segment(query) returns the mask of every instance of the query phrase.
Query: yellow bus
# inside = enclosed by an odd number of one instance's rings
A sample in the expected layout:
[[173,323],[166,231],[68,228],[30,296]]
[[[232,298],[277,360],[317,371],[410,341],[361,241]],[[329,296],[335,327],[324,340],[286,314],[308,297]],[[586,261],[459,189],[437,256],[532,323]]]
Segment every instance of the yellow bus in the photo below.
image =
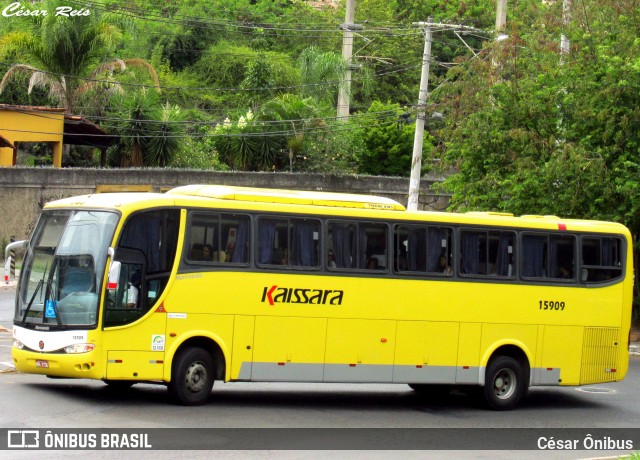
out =
[[627,373],[633,278],[631,236],[623,224],[565,219],[553,216],[520,216],[480,212],[464,213],[407,212],[398,202],[375,196],[193,184],[162,193],[104,193],[65,199],[46,204],[29,241],[11,244],[26,250],[16,297],[12,354],[17,371],[54,377],[100,379],[118,388],[141,382],[165,383],[176,402],[191,406],[207,402],[215,381],[406,383],[417,392],[427,392],[445,385],[478,386],[490,408],[500,410],[514,408],[530,386],[579,385],[618,381]]

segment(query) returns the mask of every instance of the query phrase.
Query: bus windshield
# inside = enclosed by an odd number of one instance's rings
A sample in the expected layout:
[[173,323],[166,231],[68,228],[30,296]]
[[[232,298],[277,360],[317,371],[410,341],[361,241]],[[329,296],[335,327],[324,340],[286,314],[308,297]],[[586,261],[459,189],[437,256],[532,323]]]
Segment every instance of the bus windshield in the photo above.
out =
[[100,289],[106,263],[108,247],[112,239],[119,215],[109,212],[58,210],[45,210],[37,225],[30,242],[21,272],[19,291],[16,304],[14,323],[18,325],[35,327],[44,326],[48,329],[95,325],[97,321]]

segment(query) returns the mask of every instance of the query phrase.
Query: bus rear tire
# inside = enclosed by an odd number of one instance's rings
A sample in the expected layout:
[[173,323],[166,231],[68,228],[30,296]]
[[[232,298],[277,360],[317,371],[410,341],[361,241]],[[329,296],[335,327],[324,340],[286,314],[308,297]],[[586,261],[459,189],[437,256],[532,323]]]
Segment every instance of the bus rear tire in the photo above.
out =
[[527,373],[522,363],[516,359],[508,356],[498,356],[490,361],[486,369],[484,392],[484,399],[489,408],[496,410],[511,410],[517,405],[526,392],[528,384],[526,380]]
[[188,406],[202,405],[208,400],[214,383],[215,365],[213,358],[208,352],[201,348],[186,348],[178,353],[173,363],[171,380],[168,385],[168,389],[171,396],[177,403]]

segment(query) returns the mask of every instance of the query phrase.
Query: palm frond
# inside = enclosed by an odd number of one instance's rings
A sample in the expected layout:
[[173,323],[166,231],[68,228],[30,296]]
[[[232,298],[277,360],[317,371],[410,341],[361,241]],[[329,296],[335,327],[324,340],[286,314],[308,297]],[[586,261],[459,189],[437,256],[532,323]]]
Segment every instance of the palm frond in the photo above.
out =
[[50,74],[42,71],[32,66],[25,64],[16,64],[11,67],[4,75],[0,83],[0,94],[5,90],[10,80],[19,74],[23,74],[29,76],[29,80],[28,84],[27,93],[30,94],[35,87],[48,88],[50,97],[61,103],[65,101],[65,82],[64,77],[57,78]]
[[141,68],[145,70],[149,73],[152,78],[157,91],[160,92],[160,85],[159,78],[155,69],[149,62],[143,59],[136,58],[134,59],[125,59],[124,61],[128,66]]
[[5,90],[8,83],[12,78],[18,74],[25,74],[29,76],[34,72],[39,70],[29,65],[23,64],[16,64],[8,69],[0,82],[0,94]]
[[97,68],[92,71],[91,76],[94,77],[106,72],[112,73],[114,69],[124,71],[126,68],[125,60],[124,62],[122,59],[114,59],[113,61],[105,62],[101,63]]
[[107,94],[117,95],[121,95],[125,93],[123,86],[118,82],[109,78],[109,81],[88,81],[80,85],[75,91],[76,95],[79,96],[90,91],[104,90]]

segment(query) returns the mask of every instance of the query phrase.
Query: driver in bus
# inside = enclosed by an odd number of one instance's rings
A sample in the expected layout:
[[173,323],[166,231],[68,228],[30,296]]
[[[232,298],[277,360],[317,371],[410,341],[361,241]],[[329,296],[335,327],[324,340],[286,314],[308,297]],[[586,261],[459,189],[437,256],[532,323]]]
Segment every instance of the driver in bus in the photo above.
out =
[[138,271],[134,272],[128,285],[127,294],[127,302],[126,304],[127,308],[137,308],[139,294],[139,290],[138,286],[140,281],[140,275]]

